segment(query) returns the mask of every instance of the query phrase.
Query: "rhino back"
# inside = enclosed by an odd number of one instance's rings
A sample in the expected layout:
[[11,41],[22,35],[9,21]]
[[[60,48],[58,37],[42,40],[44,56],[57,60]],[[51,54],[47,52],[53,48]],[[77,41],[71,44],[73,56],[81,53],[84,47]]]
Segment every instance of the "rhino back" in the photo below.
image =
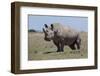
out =
[[78,35],[79,33],[79,32],[72,28],[68,26],[66,26],[66,27],[62,25],[59,23],[54,23],[53,26],[54,24],[54,29],[57,30],[58,30],[57,35],[63,37],[72,38]]

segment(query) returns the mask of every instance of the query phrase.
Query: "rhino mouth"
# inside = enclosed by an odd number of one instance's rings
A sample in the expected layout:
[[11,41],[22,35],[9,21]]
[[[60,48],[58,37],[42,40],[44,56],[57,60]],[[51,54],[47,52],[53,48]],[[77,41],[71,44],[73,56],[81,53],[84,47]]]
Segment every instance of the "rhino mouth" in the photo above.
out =
[[52,40],[46,38],[43,40],[50,41]]

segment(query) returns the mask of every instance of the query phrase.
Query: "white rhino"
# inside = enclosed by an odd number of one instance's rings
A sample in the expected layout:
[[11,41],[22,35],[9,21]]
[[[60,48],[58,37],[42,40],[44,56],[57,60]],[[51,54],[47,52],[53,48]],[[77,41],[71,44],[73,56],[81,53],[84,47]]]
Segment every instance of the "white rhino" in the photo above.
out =
[[80,49],[81,42],[81,38],[80,37],[79,32],[74,29],[71,28],[67,26],[66,27],[62,25],[59,23],[55,23],[51,24],[51,26],[46,25],[48,24],[44,24],[45,26],[45,28],[43,28],[44,36],[45,34],[44,40],[49,41],[53,40],[53,42],[57,47],[57,52],[63,52],[64,50],[64,45],[68,45],[72,50],[79,49]]

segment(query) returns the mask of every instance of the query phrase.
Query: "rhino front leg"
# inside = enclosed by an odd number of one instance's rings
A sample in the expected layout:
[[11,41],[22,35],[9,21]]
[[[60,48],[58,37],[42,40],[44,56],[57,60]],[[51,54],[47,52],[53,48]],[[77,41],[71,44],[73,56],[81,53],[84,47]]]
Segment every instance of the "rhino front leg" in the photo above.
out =
[[57,48],[57,52],[60,52],[61,51],[61,47],[59,42],[53,41]]
[[58,44],[57,48],[57,52],[61,52],[61,48]]
[[64,52],[64,45],[65,44],[61,43],[61,52]]
[[59,43],[57,46],[57,52],[61,52],[61,47]]

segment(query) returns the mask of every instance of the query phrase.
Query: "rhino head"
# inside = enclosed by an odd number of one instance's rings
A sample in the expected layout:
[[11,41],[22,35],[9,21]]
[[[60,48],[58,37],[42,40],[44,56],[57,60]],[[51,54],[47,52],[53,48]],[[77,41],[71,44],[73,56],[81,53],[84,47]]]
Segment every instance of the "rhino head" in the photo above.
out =
[[49,26],[46,24],[44,24],[45,28],[43,28],[44,36],[45,34],[44,40],[49,41],[51,41],[54,37],[54,27],[52,23],[51,26]]

